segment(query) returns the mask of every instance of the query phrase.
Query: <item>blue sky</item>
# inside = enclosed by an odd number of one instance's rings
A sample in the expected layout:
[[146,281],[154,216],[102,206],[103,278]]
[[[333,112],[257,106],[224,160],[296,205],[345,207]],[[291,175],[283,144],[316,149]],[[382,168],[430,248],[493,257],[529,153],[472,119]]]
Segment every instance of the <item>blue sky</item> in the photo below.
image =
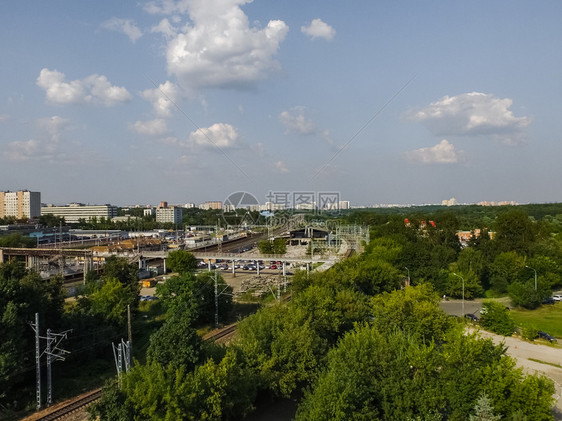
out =
[[366,0],[348,1],[198,0],[166,1],[141,2],[7,1],[0,3],[0,53],[0,190],[28,189],[41,192],[44,203],[72,202],[127,204],[183,203],[225,199],[232,191],[250,191],[263,203],[268,192],[336,192],[357,206],[381,203],[439,203],[454,196],[459,202],[514,200],[521,203],[562,201],[562,149],[562,2],[554,1],[391,2]]

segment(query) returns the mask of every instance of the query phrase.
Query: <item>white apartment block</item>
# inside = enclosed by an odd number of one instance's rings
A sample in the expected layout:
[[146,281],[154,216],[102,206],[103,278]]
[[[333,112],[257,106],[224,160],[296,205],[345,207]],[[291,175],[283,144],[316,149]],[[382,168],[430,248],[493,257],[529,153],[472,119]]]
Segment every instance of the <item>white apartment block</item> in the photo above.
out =
[[181,207],[168,207],[164,208],[160,208],[156,209],[156,222],[161,223],[165,223],[182,224],[182,219],[183,213]]
[[4,218],[10,216],[16,217],[17,219],[32,218],[38,218],[41,214],[41,193],[24,190],[25,191],[9,192],[0,192],[0,218]]
[[103,218],[110,219],[116,217],[118,212],[117,207],[108,204],[104,205],[86,205],[78,203],[72,203],[66,206],[55,206],[49,205],[41,208],[41,215],[51,214],[58,217],[64,217],[66,223],[78,223],[80,218],[87,221],[94,218],[99,219]]

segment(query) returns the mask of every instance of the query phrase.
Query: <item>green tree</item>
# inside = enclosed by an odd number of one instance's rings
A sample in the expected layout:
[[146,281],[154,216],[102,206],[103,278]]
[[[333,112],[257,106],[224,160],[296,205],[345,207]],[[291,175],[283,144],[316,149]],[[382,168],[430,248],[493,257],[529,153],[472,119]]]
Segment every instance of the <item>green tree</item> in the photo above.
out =
[[414,287],[409,287],[389,293],[383,293],[372,298],[372,320],[370,324],[382,332],[390,333],[398,330],[411,335],[417,335],[432,340],[442,339],[451,326],[451,319],[437,307],[440,300],[438,295],[430,284],[421,284]]
[[261,310],[242,321],[238,326],[238,338],[236,346],[242,353],[248,367],[258,374],[263,388],[269,389],[278,395],[289,397],[293,391],[308,384],[315,376],[321,366],[321,361],[328,349],[328,341],[320,337],[314,330],[313,324],[308,316],[302,312],[295,312],[296,309],[278,304]]
[[28,236],[24,236],[23,234],[19,233],[12,233],[6,235],[0,236],[0,247],[23,248],[32,248],[36,246],[37,240]]
[[192,370],[201,358],[201,340],[192,324],[191,315],[188,311],[183,311],[175,314],[171,317],[154,333],[150,336],[150,344],[147,351],[147,361],[150,362],[154,361],[164,366],[171,365],[175,368],[183,367],[187,370]]
[[482,295],[483,289],[477,276],[473,271],[464,272],[459,270],[458,264],[454,263],[450,265],[450,271],[448,275],[448,284],[446,290],[448,295],[452,297],[459,298],[463,297],[463,282],[464,284],[464,299],[472,299]]
[[491,330],[492,332],[506,336],[511,336],[515,328],[515,324],[509,313],[509,309],[501,303],[493,301],[488,301],[483,303],[483,312],[480,321],[481,325],[486,329]]
[[498,255],[490,266],[490,278],[491,288],[498,293],[503,293],[507,292],[508,285],[520,279],[520,275],[525,267],[525,257],[520,255],[513,251],[508,252],[504,252]]
[[513,282],[508,288],[509,297],[510,297],[512,305],[523,307],[529,309],[534,309],[540,306],[544,299],[551,296],[551,291],[549,286],[540,278],[541,282],[537,282],[537,288],[535,291],[534,280],[530,280],[526,282]]
[[100,288],[86,298],[84,304],[88,306],[91,312],[95,315],[99,315],[107,322],[116,326],[122,326],[126,323],[127,317],[127,305],[131,306],[135,303],[136,297],[131,295],[130,290],[117,279],[111,278],[103,281]]
[[283,238],[276,238],[273,242],[273,254],[280,255],[282,255],[286,253],[286,248],[287,248],[286,244],[286,240]]
[[[186,371],[184,367],[163,366],[153,361],[145,365],[137,365],[124,377],[121,392],[113,386],[105,388],[101,399],[90,408],[91,420],[98,416],[108,420],[119,420],[124,419],[136,421],[153,420],[159,421],[170,420],[207,420],[242,419],[252,410],[257,391],[255,376],[242,365],[234,351],[229,350],[218,363],[211,359],[191,372]],[[119,407],[127,409],[128,418],[122,418],[125,411]]]
[[232,287],[229,286],[218,272],[203,272],[196,275],[190,272],[184,272],[179,275],[168,278],[164,284],[159,284],[156,289],[156,294],[161,297],[162,303],[167,310],[168,314],[173,314],[183,311],[191,311],[195,318],[199,322],[214,322],[215,308],[215,290],[214,285],[216,276],[217,282],[217,289],[219,294],[218,303],[219,320],[224,321],[228,318],[232,308]]
[[192,254],[185,250],[179,249],[181,250],[170,251],[166,260],[167,266],[172,272],[176,272],[180,273],[191,272],[197,269],[197,260]]
[[55,329],[60,326],[65,296],[62,286],[62,281],[60,277],[55,277],[50,280],[44,280],[36,273],[26,271],[22,263],[14,261],[8,263],[0,264],[0,405],[13,401],[9,399],[14,396],[24,378],[25,368],[33,364],[33,354],[28,351],[33,348],[33,331],[28,327],[28,322],[34,320],[35,312],[39,313],[40,324]]
[[258,242],[258,249],[261,254],[273,254],[273,245],[271,241],[267,240],[263,240]]
[[134,299],[135,304],[138,304],[140,288],[138,273],[138,269],[136,265],[128,262],[126,258],[111,256],[106,259],[103,268],[103,274],[102,279],[106,280],[113,279],[117,279],[125,288]]
[[495,224],[495,232],[496,230],[495,240],[498,246],[501,251],[513,251],[521,254],[526,255],[535,239],[536,230],[527,213],[523,210],[519,208],[513,208],[498,215]]
[[494,409],[491,404],[490,400],[486,394],[482,394],[479,398],[474,408],[474,415],[470,415],[469,420],[472,421],[497,421],[501,419],[501,416],[497,415],[498,416],[494,415]]

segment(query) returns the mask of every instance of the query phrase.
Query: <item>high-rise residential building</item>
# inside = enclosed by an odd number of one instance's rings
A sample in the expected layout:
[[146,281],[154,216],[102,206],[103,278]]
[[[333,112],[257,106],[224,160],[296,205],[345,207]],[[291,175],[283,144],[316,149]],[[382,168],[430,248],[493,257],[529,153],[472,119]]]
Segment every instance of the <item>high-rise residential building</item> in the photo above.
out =
[[199,208],[205,210],[221,210],[222,208],[222,202],[218,201],[206,201],[206,202],[200,205]]
[[156,222],[162,223],[166,223],[181,224],[183,215],[181,207],[168,207],[164,208],[156,208]]
[[38,218],[41,214],[41,192],[34,192],[23,190],[24,191],[8,192],[0,192],[0,218],[4,218],[10,216],[16,217],[17,219],[32,218]]
[[55,206],[49,205],[41,208],[41,215],[51,214],[58,217],[64,217],[66,223],[78,223],[80,218],[87,221],[94,218],[99,219],[103,218],[110,219],[116,217],[118,213],[117,207],[108,204],[104,205],[86,205],[78,203],[72,203],[66,206]]

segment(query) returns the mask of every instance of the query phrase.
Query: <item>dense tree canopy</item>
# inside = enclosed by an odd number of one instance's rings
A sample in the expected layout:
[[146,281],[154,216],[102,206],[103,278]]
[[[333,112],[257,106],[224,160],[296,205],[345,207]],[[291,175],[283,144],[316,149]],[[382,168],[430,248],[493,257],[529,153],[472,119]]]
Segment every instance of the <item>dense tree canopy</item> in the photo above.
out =
[[180,250],[171,251],[166,259],[167,267],[173,272],[183,273],[188,272],[194,271],[197,267],[197,260],[192,254],[185,250],[180,249]]

